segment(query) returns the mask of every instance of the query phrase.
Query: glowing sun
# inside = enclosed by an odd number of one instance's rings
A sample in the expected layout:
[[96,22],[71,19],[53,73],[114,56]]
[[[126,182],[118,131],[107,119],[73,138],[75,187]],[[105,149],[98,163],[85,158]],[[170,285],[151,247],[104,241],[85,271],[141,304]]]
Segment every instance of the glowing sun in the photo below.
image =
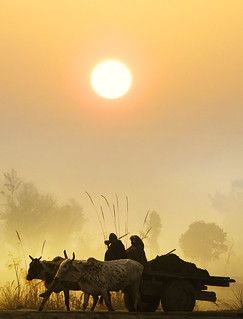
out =
[[91,85],[94,91],[100,96],[107,99],[115,99],[119,98],[123,96],[127,93],[131,86],[132,82],[132,76],[130,71],[127,66],[123,63],[117,60],[110,59],[102,61],[95,66],[91,74]]

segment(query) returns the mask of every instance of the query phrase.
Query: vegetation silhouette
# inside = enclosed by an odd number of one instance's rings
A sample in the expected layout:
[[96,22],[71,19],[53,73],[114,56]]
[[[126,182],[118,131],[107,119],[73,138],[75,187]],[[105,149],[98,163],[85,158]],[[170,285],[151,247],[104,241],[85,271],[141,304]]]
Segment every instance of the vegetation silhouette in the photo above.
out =
[[197,221],[191,224],[190,223],[188,230],[180,236],[179,243],[183,252],[185,256],[199,262],[209,262],[219,258],[221,254],[227,253],[228,247],[226,242],[227,238],[227,233],[220,227],[214,223],[207,223],[203,221]]
[[[13,233],[16,228],[20,233],[24,234],[25,241],[28,242],[28,247],[32,253],[35,252],[35,242],[41,242],[45,239],[49,245],[53,245],[61,250],[63,249],[63,240],[69,241],[75,232],[81,232],[85,220],[84,217],[82,208],[77,201],[72,199],[61,205],[52,194],[44,193],[40,192],[34,184],[23,181],[17,175],[16,171],[13,170],[4,174],[4,179],[1,193],[4,201],[4,207],[2,211],[1,218],[5,223],[5,237],[7,242],[13,246],[17,243]],[[62,241],[57,239],[62,237]]]

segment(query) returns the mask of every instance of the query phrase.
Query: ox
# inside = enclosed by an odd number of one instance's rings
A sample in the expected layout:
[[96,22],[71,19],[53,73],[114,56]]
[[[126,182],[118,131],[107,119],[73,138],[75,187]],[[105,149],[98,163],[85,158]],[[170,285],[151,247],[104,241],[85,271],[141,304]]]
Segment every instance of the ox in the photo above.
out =
[[141,278],[143,270],[143,266],[138,262],[128,259],[124,259],[108,261],[99,261],[93,258],[90,258],[86,261],[81,261],[73,259],[65,259],[60,265],[52,285],[41,296],[45,298],[44,301],[48,299],[51,294],[60,283],[62,284],[66,282],[74,282],[78,284],[81,290],[88,294],[95,296],[101,295],[104,299],[106,306],[109,311],[114,311],[112,307],[109,291],[122,291],[129,294],[132,298],[134,311],[136,311],[140,300],[140,295],[139,291]]
[[[41,257],[37,258],[33,258],[32,256],[29,256],[31,260],[28,271],[26,279],[28,280],[39,279],[44,281],[45,286],[47,289],[51,286],[60,265],[65,259],[59,256],[55,257],[52,261],[41,260]],[[73,282],[65,282],[65,284],[60,284],[55,286],[54,293],[58,293],[62,291],[64,292],[65,303],[67,311],[70,311],[69,302],[69,290],[76,290],[81,291],[80,287],[77,283]],[[83,311],[87,308],[89,297],[90,296],[84,293]],[[93,311],[97,303],[98,297],[93,296],[94,300],[93,299],[93,304],[90,311]],[[46,302],[43,300],[38,310],[42,311]],[[68,258],[65,250],[64,255],[66,259]]]

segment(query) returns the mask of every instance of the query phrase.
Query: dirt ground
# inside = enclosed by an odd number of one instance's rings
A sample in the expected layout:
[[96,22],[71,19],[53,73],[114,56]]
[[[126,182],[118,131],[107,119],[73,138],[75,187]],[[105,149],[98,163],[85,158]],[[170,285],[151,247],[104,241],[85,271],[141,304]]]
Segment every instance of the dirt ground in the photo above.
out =
[[54,311],[48,312],[42,312],[34,311],[22,310],[20,311],[0,311],[0,319],[127,319],[157,319],[161,318],[166,319],[195,319],[199,319],[203,318],[212,319],[239,318],[243,318],[243,312],[233,312],[227,311],[223,312],[219,311],[199,311],[187,313],[166,313],[158,311],[153,313],[139,313],[117,312],[79,312],[75,311],[67,312],[58,312]]

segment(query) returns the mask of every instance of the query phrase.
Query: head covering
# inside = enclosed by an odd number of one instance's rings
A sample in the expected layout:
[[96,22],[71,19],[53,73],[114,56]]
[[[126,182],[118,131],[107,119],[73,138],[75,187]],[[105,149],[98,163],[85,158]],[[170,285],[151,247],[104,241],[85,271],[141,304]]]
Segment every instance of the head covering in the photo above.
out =
[[132,246],[141,247],[143,250],[144,246],[143,242],[142,240],[139,236],[135,235],[131,236],[130,238]]
[[116,234],[112,233],[109,235],[109,241],[114,240],[118,239],[117,238]]

